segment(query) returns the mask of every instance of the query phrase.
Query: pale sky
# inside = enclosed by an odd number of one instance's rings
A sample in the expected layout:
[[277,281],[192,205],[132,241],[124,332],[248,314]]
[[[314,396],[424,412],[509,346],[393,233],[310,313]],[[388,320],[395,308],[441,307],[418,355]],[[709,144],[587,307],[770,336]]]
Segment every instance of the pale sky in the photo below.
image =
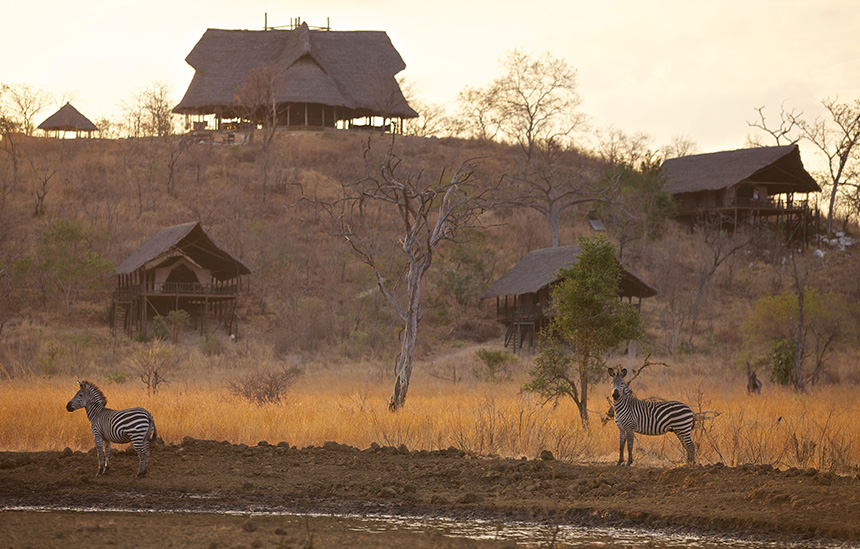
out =
[[[437,103],[451,103],[466,85],[484,85],[499,73],[498,59],[508,50],[519,47],[536,54],[546,51],[566,60],[577,72],[583,111],[594,128],[616,127],[628,133],[643,132],[652,135],[656,146],[668,143],[673,136],[687,136],[704,152],[743,147],[759,105],[776,117],[783,101],[812,118],[820,112],[820,100],[830,97],[848,100],[860,99],[860,2],[853,0],[567,0],[440,0],[413,2],[406,0],[298,0],[294,1],[234,0],[157,0],[141,1],[4,0],[0,13],[0,83],[34,83],[58,97],[67,97],[89,119],[119,115],[121,102],[156,79],[170,83],[177,103],[191,80],[193,69],[183,61],[207,28],[262,29],[267,12],[269,25],[288,25],[297,16],[311,25],[324,26],[328,17],[333,30],[385,30],[408,66],[402,73],[422,99]],[[56,110],[57,104],[39,115],[37,124]]]

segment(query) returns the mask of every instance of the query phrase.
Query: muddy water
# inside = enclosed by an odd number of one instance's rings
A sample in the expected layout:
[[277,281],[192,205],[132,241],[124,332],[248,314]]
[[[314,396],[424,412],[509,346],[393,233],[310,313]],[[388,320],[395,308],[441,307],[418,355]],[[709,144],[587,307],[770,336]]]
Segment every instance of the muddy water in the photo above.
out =
[[718,548],[821,547],[847,547],[843,545],[821,542],[790,545],[783,542],[752,541],[725,537],[709,537],[662,531],[651,531],[640,529],[583,527],[570,525],[547,525],[523,522],[498,522],[483,520],[459,520],[413,516],[308,514],[299,515],[275,508],[241,510],[221,509],[216,512],[184,509],[164,509],[154,510],[102,507],[53,506],[47,507],[21,506],[6,506],[1,511],[36,513],[47,515],[65,513],[107,516],[125,514],[172,516],[194,515],[237,519],[250,516],[258,520],[275,517],[298,524],[303,520],[312,519],[314,528],[326,532],[339,532],[348,536],[350,532],[363,535],[370,534],[382,541],[395,534],[401,535],[407,532],[432,535],[454,541],[458,539],[500,543],[499,547],[515,546],[522,547],[628,547],[658,549],[690,547],[705,549]]

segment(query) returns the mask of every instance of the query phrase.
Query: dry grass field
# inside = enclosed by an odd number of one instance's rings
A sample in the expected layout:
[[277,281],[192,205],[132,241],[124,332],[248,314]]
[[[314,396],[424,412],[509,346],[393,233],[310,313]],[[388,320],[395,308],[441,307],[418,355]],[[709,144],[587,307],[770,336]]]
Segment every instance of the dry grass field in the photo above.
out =
[[[478,363],[469,349],[431,363],[419,362],[405,410],[391,414],[385,406],[392,387],[373,363],[332,364],[304,363],[303,374],[279,402],[259,405],[230,393],[228,386],[243,370],[206,369],[201,356],[187,356],[187,371],[177,374],[152,397],[136,378],[117,383],[102,375],[90,376],[106,393],[111,408],[144,406],[154,414],[159,436],[167,443],[179,444],[185,437],[255,445],[260,441],[288,443],[299,448],[335,441],[363,449],[375,444],[431,450],[455,447],[472,454],[533,458],[547,448],[559,459],[585,463],[616,461],[618,432],[613,420],[606,421],[608,384],[598,383],[592,388],[592,420],[588,429],[581,426],[575,406],[567,400],[546,404],[521,389],[528,360],[522,360],[512,380],[492,384],[467,374],[457,385],[426,374],[428,369],[457,367],[468,373]],[[779,467],[813,468],[846,474],[860,471],[860,423],[852,420],[860,413],[855,387],[821,386],[802,394],[766,382],[762,395],[748,395],[741,375],[703,374],[697,361],[675,363],[671,368],[654,368],[632,385],[639,396],[658,396],[686,401],[706,418],[695,429],[699,464],[768,464]],[[74,377],[56,376],[49,378],[27,377],[0,382],[0,451],[89,450],[94,444],[84,412],[66,413],[65,404],[77,390]],[[683,462],[683,452],[676,438],[671,436],[636,438],[636,463],[644,465],[671,466]]]

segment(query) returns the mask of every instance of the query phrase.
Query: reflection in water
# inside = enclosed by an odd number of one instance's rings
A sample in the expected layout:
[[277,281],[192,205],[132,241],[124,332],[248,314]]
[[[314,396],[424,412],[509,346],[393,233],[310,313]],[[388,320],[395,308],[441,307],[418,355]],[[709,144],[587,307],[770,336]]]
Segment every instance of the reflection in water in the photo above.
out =
[[691,548],[709,549],[714,548],[827,547],[844,547],[844,544],[823,542],[817,543],[787,544],[783,542],[752,541],[726,537],[703,536],[661,531],[626,528],[599,528],[568,525],[549,525],[526,522],[499,522],[475,519],[467,521],[433,517],[337,514],[312,513],[300,514],[284,509],[265,507],[240,510],[232,509],[138,509],[103,507],[53,506],[9,506],[0,508],[1,511],[135,513],[162,513],[173,514],[194,513],[239,516],[257,516],[312,517],[316,527],[383,534],[388,531],[407,530],[439,534],[456,539],[491,540],[516,542],[520,547],[562,546],[567,547],[626,547],[654,549]]

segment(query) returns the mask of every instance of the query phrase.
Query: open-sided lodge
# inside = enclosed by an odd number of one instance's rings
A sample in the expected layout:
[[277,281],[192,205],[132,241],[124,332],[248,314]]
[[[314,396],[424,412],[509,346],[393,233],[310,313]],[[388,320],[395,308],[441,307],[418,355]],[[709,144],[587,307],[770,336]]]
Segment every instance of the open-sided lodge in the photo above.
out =
[[[490,286],[481,298],[496,298],[497,321],[506,327],[504,344],[518,352],[523,346],[524,342],[528,340],[529,348],[535,347],[537,334],[550,323],[551,317],[549,304],[551,286],[560,280],[559,269],[572,267],[577,261],[581,248],[575,245],[535,250],[529,253],[506,274]],[[637,306],[641,306],[641,299],[657,295],[658,291],[621,264],[622,276],[619,284],[618,295],[631,301],[636,298]]]
[[381,120],[376,127],[390,129],[393,122],[418,116],[405,99],[394,75],[405,69],[405,63],[384,31],[336,31],[311,29],[305,22],[289,30],[236,30],[208,29],[185,59],[196,71],[184,97],[172,111],[186,116],[195,129],[235,129],[250,124],[258,125],[271,118],[274,106],[278,126],[296,128],[348,128],[358,120],[368,121]]
[[129,337],[139,333],[147,334],[148,325],[157,315],[164,316],[175,310],[187,311],[198,328],[205,329],[210,318],[214,319],[231,334],[235,334],[236,308],[238,296],[245,290],[243,277],[252,273],[248,266],[221,247],[198,222],[191,222],[166,228],[157,233],[117,267],[115,275],[116,282],[111,311],[111,327],[115,335],[122,329]]
[[804,168],[797,144],[782,146],[752,148],[688,156],[666,160],[661,170],[666,179],[665,189],[673,198],[678,208],[677,217],[684,222],[692,223],[709,218],[718,218],[723,225],[737,227],[739,223],[771,218],[784,225],[790,234],[802,238],[812,215],[806,196],[821,189],[814,179]]
[[53,134],[59,136],[65,136],[66,132],[74,132],[76,137],[85,134],[88,136],[94,131],[98,131],[98,127],[91,121],[68,102],[56,112],[50,116],[37,127],[49,134]]

